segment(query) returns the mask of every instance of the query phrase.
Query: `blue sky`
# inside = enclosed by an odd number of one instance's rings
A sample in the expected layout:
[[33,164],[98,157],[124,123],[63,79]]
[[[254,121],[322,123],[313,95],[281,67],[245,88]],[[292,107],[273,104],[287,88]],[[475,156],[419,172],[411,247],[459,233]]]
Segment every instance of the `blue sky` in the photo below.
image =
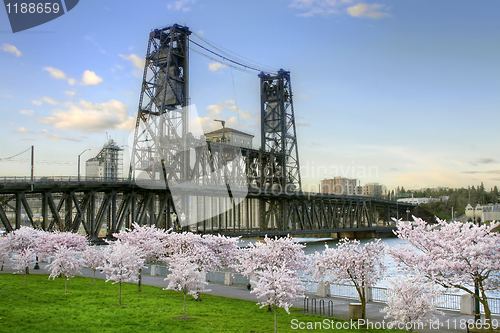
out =
[[[500,1],[412,0],[361,2],[354,0],[207,1],[203,0],[159,1],[82,0],[73,10],[55,20],[23,32],[12,34],[5,9],[0,9],[0,137],[2,144],[0,159],[12,156],[34,145],[36,154],[35,176],[77,175],[77,155],[87,148],[93,149],[82,155],[82,161],[95,155],[110,136],[121,145],[126,144],[134,124],[139,100],[143,62],[150,30],[176,23],[187,26],[198,35],[233,52],[271,68],[291,70],[300,159],[304,184],[316,184],[326,176],[345,176],[359,179],[362,183],[377,182],[392,187],[416,188],[441,186],[460,187],[484,183],[487,188],[500,184]],[[220,126],[212,118],[225,118],[230,126],[259,136],[259,78],[255,75],[216,65],[214,61],[191,52],[190,95],[207,131]],[[29,154],[25,153],[9,161],[0,160],[1,176],[29,176]]]

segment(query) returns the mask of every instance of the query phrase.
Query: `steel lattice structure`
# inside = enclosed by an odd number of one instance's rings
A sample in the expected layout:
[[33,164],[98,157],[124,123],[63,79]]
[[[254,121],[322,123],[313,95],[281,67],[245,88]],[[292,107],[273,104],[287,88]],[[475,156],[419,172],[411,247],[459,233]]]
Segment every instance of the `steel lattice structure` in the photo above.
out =
[[290,72],[280,69],[277,74],[270,74],[262,73],[259,75],[261,84],[261,149],[272,153],[276,160],[273,167],[269,171],[266,176],[266,183],[272,186],[278,184],[280,188],[288,190],[301,189],[301,182],[296,130],[292,97],[292,92],[290,76]]
[[145,63],[142,87],[136,124],[130,170],[130,178],[144,178],[156,181],[166,178],[180,181],[187,179],[187,168],[189,164],[189,154],[185,153],[188,149],[186,146],[189,116],[188,104],[189,98],[189,45],[188,38],[191,33],[187,27],[174,25],[160,30],[156,29],[150,33]]

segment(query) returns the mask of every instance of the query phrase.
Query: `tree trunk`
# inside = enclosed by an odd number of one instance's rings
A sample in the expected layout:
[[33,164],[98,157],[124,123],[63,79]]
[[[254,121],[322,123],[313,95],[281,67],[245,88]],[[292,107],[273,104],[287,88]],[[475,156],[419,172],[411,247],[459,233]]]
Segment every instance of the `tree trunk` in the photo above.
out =
[[141,292],[142,276],[141,274],[142,270],[143,269],[139,269],[139,276],[138,287],[138,291]]
[[95,286],[95,275],[96,271],[94,268],[93,273],[94,273],[93,276],[93,283]]
[[362,319],[366,319],[366,301],[363,297],[361,300],[362,312],[361,317],[362,315]]
[[65,283],[65,293],[67,293],[67,285],[68,279],[66,276]]
[[275,304],[274,308],[274,312],[275,328],[275,333],[277,333],[277,307]]
[[120,281],[119,286],[119,305],[121,305],[121,294],[122,288],[122,284]]
[[2,263],[1,270],[2,272],[4,268],[4,263]]
[[492,323],[491,318],[491,311],[487,302],[487,299],[484,300],[486,301],[481,300],[482,305],[483,304],[485,315],[485,323],[489,323],[489,327],[487,331],[488,333],[492,333],[493,331]]
[[29,267],[27,266],[25,270],[25,273],[28,274],[29,274]]
[[185,318],[186,306],[186,294],[184,291],[184,302],[183,311],[183,315]]

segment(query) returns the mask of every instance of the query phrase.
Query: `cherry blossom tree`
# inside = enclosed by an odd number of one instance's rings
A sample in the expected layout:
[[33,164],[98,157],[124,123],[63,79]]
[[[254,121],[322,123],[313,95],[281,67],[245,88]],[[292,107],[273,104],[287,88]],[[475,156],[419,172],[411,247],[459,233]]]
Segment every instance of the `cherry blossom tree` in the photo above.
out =
[[0,261],[2,262],[1,271],[3,271],[4,267],[4,263],[9,260],[11,250],[10,249],[10,245],[7,238],[5,237],[0,237]]
[[[467,292],[478,300],[484,307],[486,321],[491,324],[491,313],[488,303],[487,292],[500,289],[500,234],[492,231],[500,225],[497,221],[488,225],[478,226],[470,222],[464,223],[458,221],[450,222],[439,220],[437,224],[431,226],[421,219],[414,217],[414,222],[406,222],[398,221],[397,237],[412,245],[415,249],[399,247],[391,249],[389,253],[401,267],[409,271],[419,271],[429,280],[445,288],[457,289]],[[478,296],[475,292],[476,287],[480,291]]]
[[36,241],[37,250],[37,254],[40,260],[41,259],[54,256],[58,248],[62,246],[71,249],[78,251],[84,251],[88,244],[87,238],[83,235],[71,232],[62,232],[58,231],[50,232],[40,231]]
[[[169,236],[170,230],[167,231],[159,229],[154,226],[141,226],[136,223],[133,223],[133,229],[127,229],[123,232],[113,234],[113,236],[123,242],[127,242],[138,247],[142,254],[146,263],[157,260],[165,254],[166,242]],[[141,292],[142,278],[142,268],[139,272],[138,288]]]
[[114,281],[112,284],[119,283],[119,305],[122,305],[121,300],[122,282],[131,282],[136,283],[138,280],[139,270],[145,268],[144,263],[144,258],[141,252],[137,246],[129,244],[128,242],[123,242],[119,241],[111,242],[104,252],[104,264],[100,267],[97,268],[101,270],[106,274],[106,282],[110,281]]
[[9,243],[9,246],[12,252],[19,252],[25,249],[30,248],[35,251],[37,244],[37,239],[39,235],[43,233],[41,230],[37,230],[30,227],[23,226],[7,234],[6,238]]
[[329,248],[327,244],[325,251],[321,253],[316,252],[314,256],[313,277],[314,281],[322,281],[332,283],[346,283],[354,285],[358,293],[362,308],[362,318],[366,320],[366,291],[368,287],[373,287],[376,283],[382,279],[385,271],[385,266],[382,261],[384,253],[385,247],[379,239],[369,242],[362,246],[358,240],[349,240],[345,238],[338,243],[336,248]]
[[387,297],[387,306],[380,312],[386,312],[384,319],[393,318],[392,323],[395,325],[403,325],[407,331],[412,332],[414,327],[418,327],[418,323],[424,321],[428,322],[437,321],[434,313],[445,314],[437,309],[439,303],[438,299],[442,294],[442,290],[438,288],[436,284],[423,281],[421,274],[416,276],[403,278],[399,277],[388,280],[391,285],[386,293]]
[[205,273],[201,271],[197,263],[192,261],[192,260],[189,256],[181,254],[177,254],[168,258],[167,260],[171,273],[164,280],[169,282],[168,287],[163,290],[171,290],[182,291],[184,295],[183,318],[186,318],[186,295],[192,295],[196,300],[199,296],[199,293],[205,291],[210,291],[204,288],[207,283],[205,281]]
[[271,239],[266,236],[263,242],[251,243],[248,248],[242,251],[239,257],[239,263],[235,268],[247,277],[254,275],[256,279],[256,285],[252,292],[257,294],[258,298],[265,297],[268,300],[258,303],[261,307],[268,305],[274,310],[275,324],[275,332],[277,332],[277,308],[284,308],[289,314],[289,308],[293,305],[293,301],[302,295],[305,290],[299,276],[300,271],[306,270],[306,256],[303,250],[304,246],[295,242],[290,236]]
[[82,256],[85,261],[86,266],[92,269],[94,274],[93,277],[93,284],[95,284],[95,278],[96,270],[104,264],[104,256],[103,252],[99,250],[94,246],[88,246],[82,254]]
[[29,247],[24,248],[17,253],[13,256],[12,260],[14,264],[13,268],[17,274],[24,273],[25,277],[24,279],[24,283],[25,287],[26,285],[28,270],[29,265],[35,262],[36,261],[35,256],[35,251],[28,246]]
[[[237,263],[237,259],[241,250],[238,246],[239,238],[222,236],[217,234],[217,236],[208,234],[207,235],[203,235],[201,241],[206,246],[208,251],[212,254],[209,262],[205,266],[206,271],[218,271],[224,268],[229,267],[234,267]],[[210,267],[206,266],[210,265]]]
[[[30,227],[23,226],[7,234],[6,239],[10,252],[14,254],[17,259],[17,264],[26,263],[26,260],[31,260],[31,256],[29,259],[26,256],[36,253],[37,243],[37,239],[43,232],[39,230],[36,230]],[[25,274],[29,274],[29,265],[24,266]],[[35,263],[35,260],[31,261]]]
[[49,278],[54,279],[62,274],[65,278],[65,293],[67,293],[67,283],[69,278],[74,276],[79,273],[80,268],[84,266],[85,262],[80,256],[81,252],[63,245],[57,245],[54,254],[54,261],[48,265],[48,269],[51,271]]

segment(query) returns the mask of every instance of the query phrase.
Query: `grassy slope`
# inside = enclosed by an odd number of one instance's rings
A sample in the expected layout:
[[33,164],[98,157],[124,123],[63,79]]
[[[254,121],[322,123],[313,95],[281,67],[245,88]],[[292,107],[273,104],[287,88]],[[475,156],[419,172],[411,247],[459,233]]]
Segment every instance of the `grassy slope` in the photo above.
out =
[[[0,274],[0,332],[118,332],[122,333],[135,332],[274,332],[274,318],[272,313],[266,313],[265,309],[259,309],[254,302],[202,294],[203,302],[196,302],[189,296],[186,307],[186,315],[193,317],[187,321],[174,318],[182,315],[182,307],[183,297],[181,293],[172,291],[165,291],[157,287],[143,286],[143,291],[139,293],[135,284],[123,284],[122,301],[126,306],[117,306],[118,298],[118,286],[97,279],[94,286],[91,278],[75,277],[68,281],[68,294],[64,294],[64,278],[49,280],[47,275],[28,275],[27,287],[23,286],[24,275]],[[313,330],[291,330],[290,321],[295,318],[301,321],[323,321],[323,317],[311,316],[292,313],[288,315],[283,309],[278,312],[278,332],[315,331]],[[373,332],[366,330],[334,330],[338,332]]]

